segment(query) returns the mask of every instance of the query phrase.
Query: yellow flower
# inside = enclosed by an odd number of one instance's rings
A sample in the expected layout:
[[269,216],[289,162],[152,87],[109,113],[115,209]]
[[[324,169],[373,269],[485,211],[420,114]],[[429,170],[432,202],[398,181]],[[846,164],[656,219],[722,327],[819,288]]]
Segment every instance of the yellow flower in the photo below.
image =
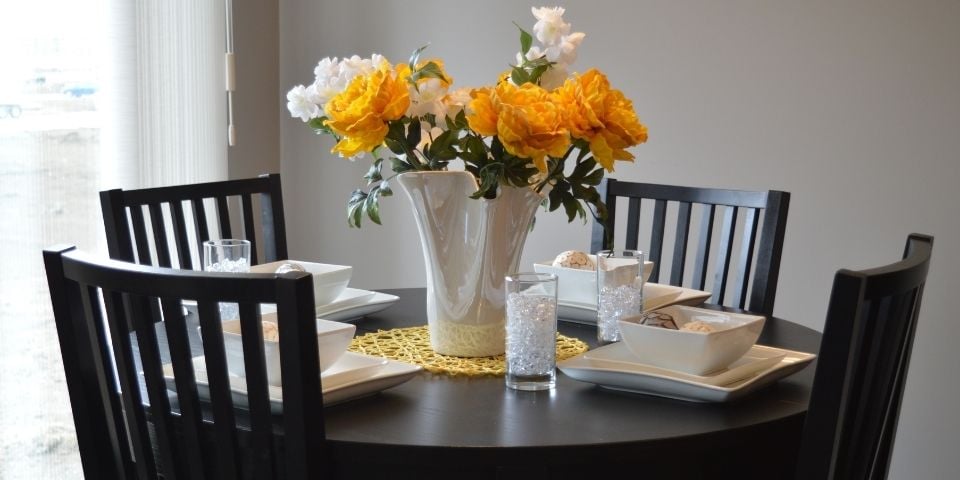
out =
[[343,138],[333,147],[332,152],[348,157],[371,151],[382,143],[388,131],[388,122],[402,118],[410,102],[406,81],[409,70],[405,75],[401,67],[393,71],[388,61],[384,61],[375,72],[355,77],[345,90],[332,98],[325,107],[325,112],[328,117],[324,124]]
[[561,105],[555,103],[548,92],[535,84],[528,83],[518,87],[508,82],[502,82],[492,89],[478,89],[473,92],[467,117],[468,123],[473,130],[482,135],[496,135],[508,153],[518,157],[531,159],[541,172],[547,172],[545,156],[562,157],[570,144],[570,138],[564,122],[564,113]]
[[466,118],[471,129],[483,136],[492,136],[496,134],[497,130],[497,110],[491,97],[492,89],[484,87],[472,90],[470,93],[472,100],[468,103]]
[[608,80],[605,75],[594,68],[585,73],[567,80],[556,92],[557,102],[565,105],[568,112],[567,125],[573,138],[587,140],[590,145],[590,149],[598,163],[608,171],[614,171],[614,161],[620,160],[632,161],[635,157],[624,149],[643,143],[647,140],[647,129],[638,119],[633,109],[632,102],[624,96],[622,92],[611,88]]

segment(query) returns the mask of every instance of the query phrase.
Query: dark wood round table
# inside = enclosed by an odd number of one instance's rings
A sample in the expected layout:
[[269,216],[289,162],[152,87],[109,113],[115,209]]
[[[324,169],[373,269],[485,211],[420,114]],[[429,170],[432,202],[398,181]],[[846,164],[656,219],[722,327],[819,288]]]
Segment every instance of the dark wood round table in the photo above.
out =
[[[506,389],[503,377],[456,377],[423,372],[409,381],[374,395],[325,408],[326,430],[337,478],[514,478],[591,478],[627,469],[633,478],[791,478],[815,366],[810,367],[735,402],[714,404],[696,403],[608,390],[558,374],[557,386],[553,391],[527,392]],[[359,333],[425,324],[425,289],[415,289],[383,290],[401,298],[390,308],[355,321]],[[770,318],[758,343],[808,352],[817,352],[820,333],[781,319]],[[596,326],[560,321],[559,332],[595,346]]]

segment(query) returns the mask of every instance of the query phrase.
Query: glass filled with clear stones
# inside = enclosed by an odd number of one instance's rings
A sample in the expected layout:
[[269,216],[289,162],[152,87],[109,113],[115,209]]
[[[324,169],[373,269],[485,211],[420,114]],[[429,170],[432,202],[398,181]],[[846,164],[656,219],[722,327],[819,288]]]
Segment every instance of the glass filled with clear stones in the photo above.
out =
[[506,386],[518,390],[543,390],[555,388],[556,380],[557,295],[557,276],[553,274],[531,273],[516,273],[505,277],[506,301]]

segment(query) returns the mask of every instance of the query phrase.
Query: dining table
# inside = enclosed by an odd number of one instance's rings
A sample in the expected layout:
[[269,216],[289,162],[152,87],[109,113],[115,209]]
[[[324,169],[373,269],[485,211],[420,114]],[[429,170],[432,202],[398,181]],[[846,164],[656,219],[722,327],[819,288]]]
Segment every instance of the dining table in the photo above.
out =
[[[422,371],[403,383],[372,395],[325,407],[327,455],[335,478],[590,478],[631,472],[630,478],[791,478],[811,390],[814,364],[734,401],[718,403],[693,402],[613,390],[558,374],[555,389],[540,391],[520,391],[506,388],[503,376],[458,376]],[[399,297],[388,309],[351,320],[359,334],[426,324],[426,297],[424,288],[380,290]],[[818,352],[820,333],[786,319],[768,317],[757,343],[804,352]],[[597,347],[596,326],[559,318],[558,333],[584,341],[591,348]],[[743,312],[732,308],[706,306],[726,311]]]

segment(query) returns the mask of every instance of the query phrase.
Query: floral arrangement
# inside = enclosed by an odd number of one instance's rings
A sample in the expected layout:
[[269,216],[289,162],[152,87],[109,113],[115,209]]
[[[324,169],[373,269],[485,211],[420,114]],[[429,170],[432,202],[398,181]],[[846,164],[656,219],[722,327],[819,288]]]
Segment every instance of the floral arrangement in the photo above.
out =
[[[372,221],[380,225],[379,198],[392,195],[390,179],[407,171],[448,170],[453,160],[462,160],[464,169],[475,175],[479,188],[473,198],[495,198],[502,187],[529,187],[546,194],[544,204],[551,212],[563,206],[569,221],[589,213],[602,222],[606,217],[606,208],[596,189],[606,172],[613,172],[616,161],[634,160],[627,148],[646,142],[648,129],[639,121],[630,100],[612,86],[603,72],[593,68],[581,74],[569,72],[585,34],[571,31],[571,25],[563,20],[563,7],[531,8],[536,20],[532,35],[520,27],[520,49],[513,68],[501,74],[493,86],[454,89],[441,59],[420,60],[425,47],[415,50],[407,63],[393,64],[376,53],[369,58],[323,58],[316,67],[314,84],[295,86],[287,95],[289,112],[321,134],[331,135],[337,142],[331,151],[351,160],[372,152],[374,159],[365,177],[367,188],[354,190],[347,204],[348,224],[359,227],[364,214]],[[384,178],[383,166],[387,160],[394,175]]]

